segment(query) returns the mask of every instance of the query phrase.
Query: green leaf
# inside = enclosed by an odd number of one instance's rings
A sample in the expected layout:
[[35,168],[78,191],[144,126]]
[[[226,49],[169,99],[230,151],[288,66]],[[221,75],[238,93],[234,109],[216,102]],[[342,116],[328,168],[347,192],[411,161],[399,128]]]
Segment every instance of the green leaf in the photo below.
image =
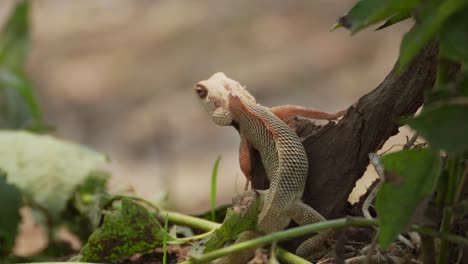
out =
[[103,225],[91,235],[87,243],[82,249],[80,253],[82,256],[81,260],[91,262],[107,262],[130,256],[136,253],[144,252],[152,249],[157,246],[162,244],[164,234],[164,230],[155,217],[150,214],[147,209],[137,203],[127,199],[123,199],[121,209],[112,212],[105,216]]
[[82,184],[80,184],[75,192],[72,200],[67,205],[64,212],[61,215],[61,223],[64,223],[70,231],[79,236],[82,241],[87,241],[88,237],[98,228],[101,218],[101,211],[103,208],[109,201],[111,197],[107,193],[107,183],[110,177],[109,173],[102,171],[92,171],[86,178]]
[[360,0],[342,17],[339,20],[339,24],[349,29],[353,34],[365,28],[370,25],[384,20],[398,13],[408,12],[415,7],[422,0]]
[[[468,150],[468,124],[467,120],[468,114],[468,104],[448,104],[424,109],[420,115],[414,118],[406,120],[405,122],[427,139],[431,146],[435,148],[445,150],[450,153],[456,155]],[[468,100],[466,97],[464,101]]]
[[29,10],[29,1],[19,1],[8,20],[0,35],[0,128],[18,129],[43,130],[44,126],[41,121],[41,115],[35,98],[33,94],[32,87],[23,70],[24,65],[27,57],[30,44],[29,23],[28,24]]
[[401,11],[397,13],[392,16],[383,24],[376,29],[376,30],[380,30],[388,27],[402,21],[407,19],[411,17],[411,13],[407,10],[405,11]]
[[15,74],[8,70],[0,68],[0,128],[7,129],[36,129],[42,126],[42,121],[41,113],[35,98],[31,84],[23,74]]
[[444,24],[439,34],[440,44],[440,51],[442,56],[449,59],[466,64],[468,64],[468,15],[467,17],[468,8],[463,8],[465,9],[459,11],[454,15],[449,18]]
[[380,245],[384,248],[388,247],[394,240],[400,232],[402,232],[409,223],[411,217],[421,199],[431,194],[436,184],[442,168],[442,161],[439,155],[435,152],[428,148],[423,149],[418,149],[404,150],[394,153],[388,154],[382,157],[381,161],[385,169],[385,173],[386,179],[379,192],[376,199],[376,206],[378,213],[380,225],[379,241]]
[[29,1],[20,1],[16,6],[8,20],[3,30],[0,34],[0,66],[12,70],[17,70],[23,67],[25,61],[28,53],[30,41],[29,26],[28,18],[29,16]]
[[468,2],[465,0],[447,0],[445,1],[435,2],[437,5],[426,4],[421,18],[421,22],[417,24],[404,36],[400,46],[399,65],[399,69],[400,71],[419,53],[421,49],[425,47],[441,28],[444,22],[453,14],[458,10],[459,10]]
[[221,156],[218,156],[213,167],[211,181],[210,200],[211,217],[211,221],[215,221],[216,219],[216,198],[217,178],[219,165],[221,158]]
[[16,236],[18,231],[18,226],[21,219],[19,212],[19,210],[22,204],[21,195],[20,191],[16,187],[12,185],[7,183],[6,178],[4,173],[0,169],[0,202],[3,204],[0,207],[0,256],[9,254],[12,249],[15,243]]
[[58,140],[50,136],[38,135],[26,132],[0,131],[0,168],[7,172],[9,182],[17,186],[22,192],[33,204],[37,204],[47,211],[49,215],[56,219],[63,210],[66,204],[72,197],[77,187],[84,182],[91,171],[105,164],[106,160],[105,156],[80,145]]

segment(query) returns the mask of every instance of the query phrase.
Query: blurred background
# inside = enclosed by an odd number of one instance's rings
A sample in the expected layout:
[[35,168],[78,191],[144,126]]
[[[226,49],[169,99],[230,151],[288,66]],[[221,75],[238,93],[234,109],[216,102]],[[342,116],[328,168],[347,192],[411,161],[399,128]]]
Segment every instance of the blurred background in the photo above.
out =
[[[34,84],[46,122],[56,127],[55,136],[82,143],[110,156],[109,169],[113,175],[112,188],[117,190],[132,186],[138,194],[150,198],[166,190],[169,195],[169,205],[172,209],[190,213],[208,210],[211,169],[217,156],[221,155],[218,184],[218,204],[228,203],[234,191],[243,189],[244,179],[239,169],[237,154],[239,139],[235,129],[214,125],[199,106],[192,89],[197,81],[208,78],[215,72],[222,71],[248,88],[261,104],[272,106],[283,104],[296,104],[314,107],[333,112],[349,107],[363,95],[376,87],[388,73],[397,59],[401,35],[409,29],[409,23],[400,24],[381,31],[365,31],[352,37],[344,30],[329,31],[339,16],[343,15],[355,1],[350,0],[238,1],[88,0],[75,1],[43,0],[32,2],[31,24],[33,44],[26,69]],[[0,26],[5,21],[15,0],[1,0],[0,5]],[[405,143],[404,135],[399,135],[386,145]]]

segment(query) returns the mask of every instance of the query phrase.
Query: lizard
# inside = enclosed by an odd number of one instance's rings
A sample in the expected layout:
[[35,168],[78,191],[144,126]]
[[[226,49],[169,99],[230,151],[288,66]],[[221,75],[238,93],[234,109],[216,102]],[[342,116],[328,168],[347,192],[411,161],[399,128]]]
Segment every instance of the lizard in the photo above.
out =
[[[333,120],[343,115],[346,111],[340,111],[336,113],[328,113],[316,109],[293,105],[286,105],[269,108],[258,104],[253,96],[242,86],[236,81],[227,77],[223,72],[217,72],[208,79],[197,83],[194,90],[205,111],[209,114],[214,123],[221,126],[234,126],[240,135],[239,159],[240,167],[247,180],[246,189],[251,179],[251,156],[254,149],[258,151],[270,183],[269,189],[261,192],[261,202],[257,225],[260,232],[269,233],[282,230],[287,227],[292,220],[298,224],[303,225],[326,220],[323,216],[302,201],[308,170],[308,159],[304,148],[298,136],[283,122],[293,116],[301,116],[309,118]],[[331,232],[326,231],[305,241],[297,248],[296,253],[301,256],[306,257],[311,256]],[[253,254],[252,249],[222,258],[218,263],[245,263]],[[258,231],[247,231],[241,234],[236,242],[248,240],[260,235]]]

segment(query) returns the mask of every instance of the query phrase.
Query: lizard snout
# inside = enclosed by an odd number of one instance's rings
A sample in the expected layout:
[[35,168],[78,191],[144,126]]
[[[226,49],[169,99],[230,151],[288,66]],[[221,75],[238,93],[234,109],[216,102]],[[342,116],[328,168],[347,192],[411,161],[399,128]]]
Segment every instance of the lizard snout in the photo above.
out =
[[195,91],[200,98],[203,99],[207,96],[208,92],[206,87],[200,84],[197,84],[195,87]]

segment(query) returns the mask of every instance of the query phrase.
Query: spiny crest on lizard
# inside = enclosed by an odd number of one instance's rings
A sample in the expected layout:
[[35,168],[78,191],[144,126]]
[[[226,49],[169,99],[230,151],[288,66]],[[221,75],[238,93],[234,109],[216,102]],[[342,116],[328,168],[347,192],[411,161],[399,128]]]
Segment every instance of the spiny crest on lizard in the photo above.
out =
[[242,98],[255,104],[256,102],[254,97],[241,85],[236,81],[229,78],[222,72],[214,73],[209,79],[197,83],[194,89],[202,105],[213,121],[217,124],[223,126],[232,125],[233,117],[229,110],[229,94],[234,95]]

